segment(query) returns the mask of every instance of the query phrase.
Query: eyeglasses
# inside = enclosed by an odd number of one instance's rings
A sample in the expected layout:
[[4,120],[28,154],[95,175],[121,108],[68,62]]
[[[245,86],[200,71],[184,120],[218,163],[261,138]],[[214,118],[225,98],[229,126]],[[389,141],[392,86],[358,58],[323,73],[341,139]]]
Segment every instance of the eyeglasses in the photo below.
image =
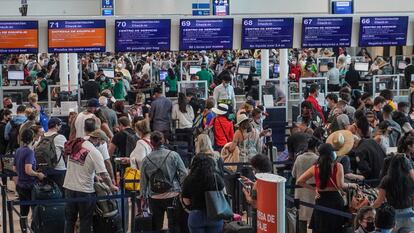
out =
[[369,218],[364,218],[362,219],[368,222],[374,222],[375,219],[371,217],[367,217]]

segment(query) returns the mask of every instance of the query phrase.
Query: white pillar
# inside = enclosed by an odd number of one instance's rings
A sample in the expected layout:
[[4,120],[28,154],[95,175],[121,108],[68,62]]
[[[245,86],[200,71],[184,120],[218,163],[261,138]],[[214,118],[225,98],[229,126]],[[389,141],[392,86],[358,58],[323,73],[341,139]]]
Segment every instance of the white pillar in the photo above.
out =
[[69,73],[68,68],[68,54],[66,53],[63,53],[59,54],[59,70],[60,86],[61,86],[60,90],[63,91],[68,91],[68,87],[67,86],[69,81],[68,77]]
[[70,53],[69,56],[69,76],[70,82],[69,80],[70,85],[70,89],[71,91],[78,90],[79,78],[78,73],[79,75],[78,66],[78,57],[77,53]]
[[288,88],[288,76],[289,72],[288,57],[288,49],[280,49],[279,52],[279,57],[280,75],[279,73],[280,81],[280,88],[285,92],[286,96],[288,96],[287,92]]
[[267,49],[263,49],[265,50],[261,50],[261,85],[264,85],[265,83],[265,81],[269,79],[269,50]]

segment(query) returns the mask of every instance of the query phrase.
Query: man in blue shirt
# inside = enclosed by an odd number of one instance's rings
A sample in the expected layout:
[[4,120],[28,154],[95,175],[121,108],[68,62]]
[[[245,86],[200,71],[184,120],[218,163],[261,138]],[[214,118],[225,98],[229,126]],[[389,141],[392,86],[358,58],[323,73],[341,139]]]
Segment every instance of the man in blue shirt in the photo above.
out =
[[171,100],[167,99],[162,93],[162,89],[160,87],[156,87],[155,89],[154,87],[154,100],[151,104],[150,116],[152,129],[154,131],[159,131],[163,133],[165,138],[169,140],[171,132],[170,131],[171,125],[172,104]]

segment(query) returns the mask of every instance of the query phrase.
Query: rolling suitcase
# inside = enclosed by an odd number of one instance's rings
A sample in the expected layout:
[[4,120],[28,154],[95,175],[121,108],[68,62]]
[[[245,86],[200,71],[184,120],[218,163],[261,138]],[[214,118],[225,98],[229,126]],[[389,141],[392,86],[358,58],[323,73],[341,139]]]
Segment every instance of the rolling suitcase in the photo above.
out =
[[135,217],[134,229],[133,233],[144,232],[148,232],[152,231],[152,214],[147,211],[143,211],[136,216]]
[[226,223],[224,226],[224,228],[223,233],[254,233],[254,231],[252,227],[244,222],[240,221],[231,221],[233,222]]
[[65,204],[59,203],[60,204],[46,205],[39,205],[35,206],[33,210],[32,223],[31,227],[35,233],[49,233],[64,232],[65,216]]
[[121,216],[119,213],[111,217],[105,217],[101,216],[98,214],[94,215],[93,222],[93,224],[94,232],[99,233],[123,233],[123,232]]

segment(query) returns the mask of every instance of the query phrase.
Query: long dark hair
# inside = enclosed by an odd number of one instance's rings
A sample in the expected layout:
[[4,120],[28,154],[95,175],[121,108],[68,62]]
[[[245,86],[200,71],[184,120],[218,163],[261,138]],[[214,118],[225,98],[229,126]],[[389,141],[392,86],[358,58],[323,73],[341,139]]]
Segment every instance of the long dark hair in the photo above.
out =
[[178,95],[178,104],[180,112],[185,113],[187,113],[187,106],[188,102],[185,94],[180,92]]
[[408,195],[413,195],[412,191],[414,186],[414,182],[411,178],[409,174],[410,170],[409,162],[407,158],[406,158],[404,154],[397,154],[392,157],[387,173],[387,174],[382,181],[383,186],[382,186],[385,190],[387,199],[393,200],[394,204],[401,205],[405,205]]
[[320,189],[325,189],[326,187],[332,172],[332,165],[334,162],[333,157],[334,149],[332,145],[330,144],[325,143],[320,146],[318,150],[319,152],[319,160],[318,158],[317,164],[319,169],[320,185]]
[[[408,133],[409,134],[405,134],[398,142],[398,153],[408,153],[408,146],[410,146],[414,144],[414,136]],[[411,156],[411,152],[409,155]]]
[[170,68],[167,70],[168,76],[171,80],[173,80],[175,79],[175,74],[172,68]]
[[190,172],[188,177],[192,177],[202,183],[206,184],[213,183],[211,182],[214,178],[215,174],[215,162],[211,157],[206,154],[198,154],[198,155],[194,157],[190,166]]

